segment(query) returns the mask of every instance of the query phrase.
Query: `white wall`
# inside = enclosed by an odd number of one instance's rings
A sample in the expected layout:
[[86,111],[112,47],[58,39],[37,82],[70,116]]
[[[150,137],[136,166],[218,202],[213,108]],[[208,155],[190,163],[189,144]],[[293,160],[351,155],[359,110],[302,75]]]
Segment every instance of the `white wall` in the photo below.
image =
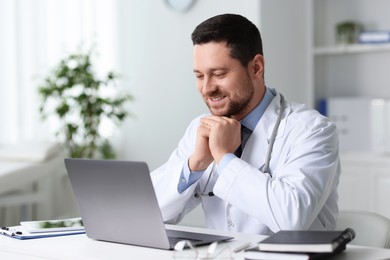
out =
[[308,48],[308,20],[306,15],[308,6],[305,0],[296,0],[292,1],[280,0],[263,0],[261,3],[261,31],[263,39],[265,62],[265,80],[268,87],[275,88],[282,93],[288,100],[311,105],[312,99],[312,93],[308,84],[308,61],[309,57]]
[[147,161],[152,170],[166,161],[182,136],[191,119],[203,112],[207,112],[207,108],[204,104],[196,89],[194,77],[192,71],[192,44],[190,36],[195,27],[204,20],[212,16],[223,13],[238,13],[243,15],[259,26],[260,5],[258,0],[236,1],[215,0],[211,1],[198,0],[187,13],[178,13],[168,8],[163,0],[133,1],[121,0],[119,4],[119,37],[121,58],[120,65],[121,73],[126,81],[127,89],[134,95],[135,100],[129,108],[135,115],[126,125],[124,129],[124,141],[118,145],[123,152],[122,157],[126,159]]

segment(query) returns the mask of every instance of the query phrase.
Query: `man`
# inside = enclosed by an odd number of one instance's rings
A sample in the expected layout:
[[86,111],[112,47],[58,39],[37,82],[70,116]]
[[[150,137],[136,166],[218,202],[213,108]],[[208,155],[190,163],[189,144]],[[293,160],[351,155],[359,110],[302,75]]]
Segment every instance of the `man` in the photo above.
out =
[[202,115],[192,121],[176,149],[165,164],[152,172],[152,177],[164,220],[168,223],[177,223],[188,212],[201,202],[205,215],[207,227],[246,233],[271,234],[281,229],[334,230],[338,212],[337,199],[337,187],[340,171],[338,152],[338,139],[335,126],[317,112],[304,105],[286,102],[282,96],[274,90],[266,87],[264,81],[264,61],[261,36],[256,26],[240,15],[225,14],[210,18],[197,26],[192,35],[194,47],[193,58],[193,68],[196,78],[197,87],[212,115]]

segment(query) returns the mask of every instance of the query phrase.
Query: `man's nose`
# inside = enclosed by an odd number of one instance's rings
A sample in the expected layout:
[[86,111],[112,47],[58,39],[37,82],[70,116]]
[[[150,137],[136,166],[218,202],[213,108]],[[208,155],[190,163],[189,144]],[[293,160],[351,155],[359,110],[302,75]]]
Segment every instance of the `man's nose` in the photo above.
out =
[[203,81],[202,91],[204,95],[205,94],[210,93],[216,90],[217,88],[217,86],[215,82],[212,77],[205,77]]

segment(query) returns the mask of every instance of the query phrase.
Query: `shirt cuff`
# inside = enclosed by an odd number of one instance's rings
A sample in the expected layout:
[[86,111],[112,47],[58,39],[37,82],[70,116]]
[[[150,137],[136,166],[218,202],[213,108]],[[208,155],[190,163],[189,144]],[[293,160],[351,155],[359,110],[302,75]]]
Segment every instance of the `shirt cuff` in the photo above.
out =
[[227,166],[230,161],[236,158],[238,158],[237,156],[232,153],[226,153],[228,154],[224,155],[220,162],[218,166],[218,171],[221,172],[222,172],[223,169]]
[[179,182],[177,188],[177,189],[180,194],[184,192],[187,189],[201,177],[205,171],[193,171],[191,172],[188,165],[188,159],[184,164],[179,180]]

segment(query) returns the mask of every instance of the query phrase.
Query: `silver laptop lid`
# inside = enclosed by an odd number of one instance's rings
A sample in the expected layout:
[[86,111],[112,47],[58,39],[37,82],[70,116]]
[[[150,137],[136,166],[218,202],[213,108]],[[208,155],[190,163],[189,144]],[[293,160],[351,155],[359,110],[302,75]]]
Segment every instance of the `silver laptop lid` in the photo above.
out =
[[85,228],[87,236],[94,239],[144,246],[166,249],[170,248],[165,228],[152,183],[147,165],[143,162],[120,161],[77,159],[65,159],[65,163],[77,203]]

